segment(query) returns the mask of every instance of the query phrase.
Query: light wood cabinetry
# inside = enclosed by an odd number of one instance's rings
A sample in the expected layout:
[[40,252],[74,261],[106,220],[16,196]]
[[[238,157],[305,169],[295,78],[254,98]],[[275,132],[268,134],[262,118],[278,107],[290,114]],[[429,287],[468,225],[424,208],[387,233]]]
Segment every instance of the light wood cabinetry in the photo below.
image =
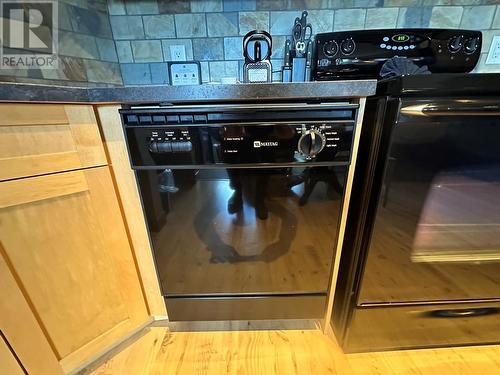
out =
[[165,319],[167,315],[165,304],[160,289],[146,226],[142,210],[139,193],[134,173],[131,168],[119,112],[120,106],[116,105],[97,106],[97,111],[111,165],[112,172],[116,181],[123,208],[125,218],[134,250],[150,313],[156,317]]
[[[0,242],[0,329],[5,338],[14,349],[16,354],[26,370],[31,375],[62,375],[62,369],[56,357],[52,348],[47,340],[43,331],[28,302],[25,298],[7,262],[4,249]],[[3,360],[0,360],[0,374],[10,374],[2,368]]]
[[101,138],[92,106],[86,105],[20,104],[0,104],[0,180],[4,180],[107,164]]
[[0,335],[0,369],[1,373],[11,375],[26,375],[23,369],[16,359],[14,355],[11,351],[4,339]]
[[[0,180],[0,212],[0,260],[11,274],[12,293],[24,300],[26,312],[36,324],[61,371],[66,372],[76,369],[90,359],[148,322],[150,318],[114,182],[106,158],[93,108],[87,105],[1,104],[0,110]],[[3,333],[5,326],[13,338],[13,347],[31,339],[27,332],[21,328],[23,321],[5,321],[0,321]],[[0,297],[2,301],[8,301],[10,297],[2,290]],[[38,355],[27,348],[25,358]],[[33,374],[50,373],[36,370]]]

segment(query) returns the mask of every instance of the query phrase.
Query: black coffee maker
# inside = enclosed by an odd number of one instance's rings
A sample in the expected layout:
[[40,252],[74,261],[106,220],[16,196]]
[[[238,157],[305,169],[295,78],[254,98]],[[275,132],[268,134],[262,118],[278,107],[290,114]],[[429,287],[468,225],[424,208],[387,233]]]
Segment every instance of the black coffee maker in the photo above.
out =
[[246,34],[243,40],[243,52],[245,59],[243,78],[244,83],[255,82],[272,82],[272,66],[270,60],[272,49],[272,38],[270,34],[265,31],[257,30],[253,30]]

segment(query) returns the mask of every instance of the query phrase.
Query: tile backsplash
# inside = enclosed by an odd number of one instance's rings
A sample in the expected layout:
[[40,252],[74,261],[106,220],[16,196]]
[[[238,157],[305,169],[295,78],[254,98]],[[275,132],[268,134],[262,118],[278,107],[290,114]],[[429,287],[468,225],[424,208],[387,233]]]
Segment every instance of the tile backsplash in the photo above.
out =
[[9,81],[39,83],[46,83],[58,85],[65,84],[91,86],[123,85],[123,83],[111,27],[106,0],[58,0],[57,5],[58,10],[59,48],[59,66],[57,70],[51,69],[24,69],[10,70],[0,69],[0,81]]
[[[168,83],[165,62],[171,60],[170,47],[174,45],[185,46],[186,58],[201,61],[203,82],[218,82],[225,77],[241,78],[243,61],[242,50],[242,36],[252,29],[263,29],[269,31],[273,37],[273,51],[272,56],[273,70],[279,71],[282,64],[285,40],[290,34],[295,17],[300,16],[302,10],[308,10],[308,20],[313,24],[313,33],[344,30],[407,27],[436,27],[477,29],[485,32],[481,59],[475,71],[500,71],[500,65],[485,65],[486,55],[493,36],[500,35],[500,13],[495,0],[283,0],[253,0],[133,1],[109,0],[108,5],[113,34],[117,41],[118,53],[124,84],[149,84],[161,82]],[[131,34],[132,25],[137,25],[137,29]],[[275,73],[274,78],[279,79],[279,73]]]
[[[294,19],[305,9],[309,12],[308,21],[313,24],[313,33],[344,30],[407,27],[471,28],[483,31],[482,54],[476,72],[500,72],[500,65],[486,65],[486,56],[493,36],[500,34],[500,0],[190,0],[91,0],[59,0],[60,47],[61,65],[58,71],[0,71],[0,80],[7,80],[98,85],[123,84],[127,85],[168,83],[167,62],[173,59],[171,46],[182,46],[187,60],[197,60],[201,62],[203,82],[218,82],[225,77],[241,77],[243,64],[242,47],[242,38],[249,30],[262,29],[269,31],[273,37],[273,51],[271,60],[275,71],[279,71],[282,64],[285,40],[290,34]],[[274,78],[279,80],[279,73],[275,73]]]

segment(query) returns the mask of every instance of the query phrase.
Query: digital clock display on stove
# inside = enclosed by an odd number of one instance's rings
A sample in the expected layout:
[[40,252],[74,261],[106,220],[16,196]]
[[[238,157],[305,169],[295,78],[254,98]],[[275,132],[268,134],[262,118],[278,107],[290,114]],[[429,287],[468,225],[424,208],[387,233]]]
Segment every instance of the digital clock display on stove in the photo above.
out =
[[406,42],[410,40],[410,37],[408,35],[404,34],[398,34],[391,37],[392,41],[400,43]]

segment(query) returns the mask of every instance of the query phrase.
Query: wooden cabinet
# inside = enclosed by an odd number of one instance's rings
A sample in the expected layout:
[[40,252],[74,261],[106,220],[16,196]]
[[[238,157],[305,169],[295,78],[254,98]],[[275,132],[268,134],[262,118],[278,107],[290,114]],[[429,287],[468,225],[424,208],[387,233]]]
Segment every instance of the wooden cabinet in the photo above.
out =
[[86,105],[30,104],[0,104],[0,180],[4,180],[55,172],[102,165],[107,163],[97,123],[92,106]]
[[[0,170],[7,166],[1,177],[10,179],[0,183],[0,257],[10,271],[20,294],[24,299],[54,355],[65,372],[75,369],[149,321],[149,314],[111,173],[107,163],[92,106],[14,105],[14,112],[0,119]],[[10,335],[24,335],[25,331],[9,328]],[[40,117],[29,115],[35,108]],[[6,105],[2,104],[0,110],[3,114]],[[23,151],[18,148],[23,144],[27,147]],[[25,112],[17,107],[27,107]],[[74,170],[86,166],[93,167]]]
[[[0,241],[0,329],[2,338],[5,343],[9,343],[10,348],[8,348],[10,352],[15,351],[16,355],[29,375],[43,375],[47,374],[62,375],[62,369],[52,348],[46,338],[28,302],[24,296],[13,274],[5,256],[4,249]],[[0,374],[9,374],[9,372],[3,368],[3,357],[7,357],[4,361],[9,361],[11,368],[13,364],[12,358],[8,358],[8,353],[3,353],[0,357]]]
[[24,375],[25,373],[23,369],[19,363],[11,350],[2,336],[0,336],[0,369],[1,373],[9,375]]

